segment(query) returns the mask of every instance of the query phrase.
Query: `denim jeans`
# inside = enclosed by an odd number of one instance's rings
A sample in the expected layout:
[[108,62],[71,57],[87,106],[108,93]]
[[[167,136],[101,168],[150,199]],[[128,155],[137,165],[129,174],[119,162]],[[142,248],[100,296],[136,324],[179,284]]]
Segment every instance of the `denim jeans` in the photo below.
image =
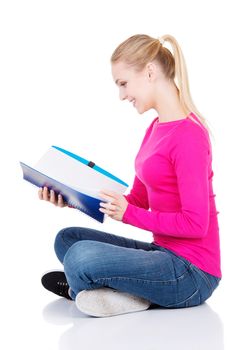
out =
[[192,264],[187,260],[177,255],[171,251],[153,243],[149,243],[135,240],[88,228],[76,227],[70,227],[62,230],[57,234],[55,241],[55,251],[58,258],[64,266],[64,271],[69,285],[72,291],[72,298],[75,299],[76,295],[81,291],[107,287],[128,293],[149,300],[152,305],[156,305],[168,308],[181,308],[199,305],[209,298],[221,279],[211,275],[201,270]]

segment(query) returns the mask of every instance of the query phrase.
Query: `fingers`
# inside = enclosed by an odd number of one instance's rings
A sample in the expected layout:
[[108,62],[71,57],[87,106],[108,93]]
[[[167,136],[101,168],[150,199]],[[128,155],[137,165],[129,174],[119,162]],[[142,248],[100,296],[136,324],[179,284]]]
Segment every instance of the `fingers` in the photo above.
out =
[[47,187],[42,187],[44,188],[40,188],[38,192],[39,199],[49,201],[49,191]]
[[119,194],[115,192],[111,191],[103,190],[99,193],[102,199],[106,200],[106,202],[100,202],[100,206],[101,208],[99,210],[104,213],[110,216],[114,215],[118,207],[118,200]]
[[121,208],[117,205],[113,205],[115,204],[108,202],[109,203],[105,203],[101,202],[100,205],[99,211],[107,215],[111,218],[115,220],[120,221],[122,220],[122,216]]
[[58,196],[58,206],[60,207],[64,207],[65,206],[62,195],[60,193]]
[[100,211],[105,214],[116,220],[121,221],[128,205],[128,203],[124,196],[116,192],[107,190],[102,190],[99,194],[100,198],[104,199],[106,201],[104,202],[100,202],[100,206],[99,211]]
[[110,202],[106,203],[107,202],[100,202],[100,206],[99,211],[100,211],[105,214],[107,214],[107,215],[112,217],[117,214],[118,209],[117,205],[114,204]]
[[49,200],[52,204],[57,205],[57,200],[54,190],[50,190],[49,195]]
[[117,192],[111,191],[103,190],[99,192],[101,198],[106,199],[108,201],[113,201],[113,199],[118,199],[119,195]]
[[64,207],[65,205],[63,198],[61,194],[57,195],[54,190],[50,190],[46,187],[44,187],[39,189],[38,194],[39,199],[42,200],[48,201],[53,204],[60,207]]
[[114,203],[109,202],[105,203],[107,202],[100,202],[100,206],[103,208],[104,208],[109,211],[115,211],[116,209],[116,205],[112,204]]
[[40,188],[39,187],[38,196],[41,201],[43,199],[43,195],[42,194],[43,190],[44,189]]
[[50,200],[50,195],[49,191],[47,187],[44,187],[42,188],[38,191],[42,191],[40,192],[40,196],[39,198],[43,200],[48,201]]

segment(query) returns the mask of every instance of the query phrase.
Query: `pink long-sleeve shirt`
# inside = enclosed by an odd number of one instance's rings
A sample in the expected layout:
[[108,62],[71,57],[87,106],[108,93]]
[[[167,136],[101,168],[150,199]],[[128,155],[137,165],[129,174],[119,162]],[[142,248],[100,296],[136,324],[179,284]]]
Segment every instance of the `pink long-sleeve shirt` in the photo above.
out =
[[122,221],[142,229],[152,231],[154,243],[166,248],[183,257],[202,270],[221,278],[220,257],[219,230],[215,198],[212,185],[213,172],[212,167],[212,150],[208,131],[201,123],[194,113],[190,113],[186,119],[160,123],[158,117],[153,121],[147,130],[135,161],[135,168],[136,174],[132,188],[129,194],[125,196],[128,202]]

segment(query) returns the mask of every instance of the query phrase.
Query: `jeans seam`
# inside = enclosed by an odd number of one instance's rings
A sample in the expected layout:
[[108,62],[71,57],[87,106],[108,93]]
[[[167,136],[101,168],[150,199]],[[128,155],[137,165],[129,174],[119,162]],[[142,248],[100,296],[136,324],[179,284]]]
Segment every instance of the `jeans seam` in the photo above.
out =
[[193,270],[197,272],[200,276],[204,282],[205,282],[211,293],[212,293],[215,288],[212,285],[208,278],[204,272],[197,268],[194,268],[193,266]]
[[116,280],[120,281],[133,281],[142,283],[147,284],[163,284],[161,285],[168,284],[176,284],[178,280],[179,280],[183,277],[181,276],[177,278],[176,279],[163,281],[147,280],[139,278],[129,277],[116,276],[114,277],[104,277],[93,280],[94,283],[99,283],[105,281],[112,281]]
[[61,237],[65,245],[69,248],[71,247],[71,246],[70,242],[65,240],[65,231],[67,231],[67,228],[63,228],[65,229],[61,230]]
[[[186,306],[188,306],[188,302],[195,296],[199,293],[199,292],[198,288],[193,294],[184,300],[178,303],[170,304],[166,305],[166,307],[179,307],[181,305],[186,304]],[[199,299],[201,300],[201,298],[199,295]]]
[[187,308],[188,306],[188,302],[199,293],[199,302],[201,302],[201,297],[200,290],[197,283],[196,279],[195,279],[191,270],[193,270],[192,265],[193,264],[189,264],[187,271],[190,275],[194,285],[195,289],[195,291],[189,297],[184,300],[179,302],[180,303],[175,303],[166,305],[166,307],[170,308],[171,307],[180,307],[178,306],[185,304]]

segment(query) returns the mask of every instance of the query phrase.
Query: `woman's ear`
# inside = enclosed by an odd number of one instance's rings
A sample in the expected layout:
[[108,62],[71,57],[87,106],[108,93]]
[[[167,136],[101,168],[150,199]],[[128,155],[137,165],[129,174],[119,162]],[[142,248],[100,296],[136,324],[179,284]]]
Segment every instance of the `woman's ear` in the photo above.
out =
[[157,78],[158,74],[158,67],[155,63],[151,62],[146,65],[148,79],[151,81],[153,81]]

